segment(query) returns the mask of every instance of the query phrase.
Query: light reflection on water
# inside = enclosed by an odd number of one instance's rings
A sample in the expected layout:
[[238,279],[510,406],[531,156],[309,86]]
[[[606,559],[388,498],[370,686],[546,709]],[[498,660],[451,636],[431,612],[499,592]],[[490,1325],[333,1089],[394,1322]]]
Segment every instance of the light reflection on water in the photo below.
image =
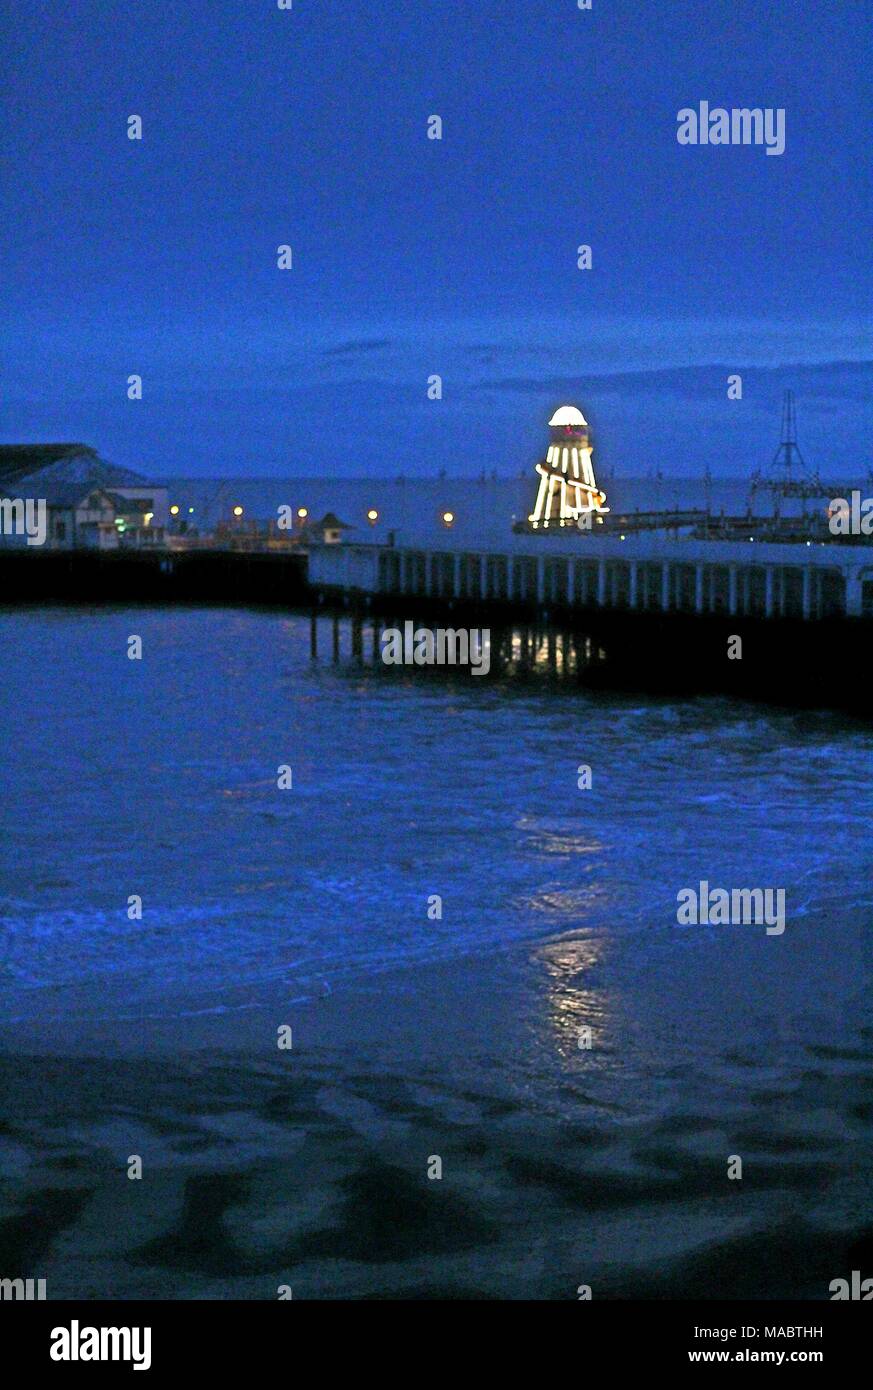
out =
[[[554,1045],[563,1056],[570,1057],[580,1052],[592,1051],[595,1061],[606,1041],[614,1010],[607,992],[601,987],[590,985],[586,980],[603,959],[606,949],[604,941],[576,936],[549,943],[538,949],[534,958],[542,973],[542,987],[549,1028],[553,1034]],[[591,1029],[590,1040],[585,1036],[585,1046],[580,1048],[580,1030]]]

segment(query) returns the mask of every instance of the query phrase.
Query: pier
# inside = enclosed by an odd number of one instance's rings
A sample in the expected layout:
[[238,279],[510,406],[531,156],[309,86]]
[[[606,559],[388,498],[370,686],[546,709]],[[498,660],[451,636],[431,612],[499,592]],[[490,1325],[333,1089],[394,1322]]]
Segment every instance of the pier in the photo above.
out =
[[309,558],[309,586],[326,593],[506,605],[522,610],[571,610],[585,613],[602,611],[801,620],[812,623],[824,620],[873,617],[873,551],[870,547],[815,543],[782,544],[756,540],[737,542],[673,539],[645,532],[625,536],[585,536],[569,542],[513,537],[504,549],[475,551],[446,548],[398,548],[360,544],[312,548]]
[[358,543],[319,544],[292,554],[227,550],[75,551],[9,550],[0,555],[0,575],[7,604],[163,604],[257,605],[312,615],[312,656],[382,664],[378,646],[380,629],[414,619],[439,626],[490,628],[495,674],[563,675],[586,685],[671,695],[722,694],[808,707],[837,706],[870,717],[868,644],[873,614],[873,550],[864,544],[703,541],[648,532],[598,536],[559,532],[537,536],[510,534],[501,548],[406,547]]
[[416,616],[428,623],[491,627],[496,672],[563,674],[587,687],[685,697],[708,693],[806,708],[839,707],[866,718],[871,715],[868,644],[873,607],[873,550],[862,545],[705,541],[645,532],[624,536],[511,536],[503,549],[400,548],[349,544],[311,549],[308,580],[319,612],[343,611],[359,623],[361,615],[376,628]]
[[258,604],[291,607],[308,602],[305,553],[248,552],[214,548],[168,549],[162,547],[151,550],[127,549],[105,550],[85,548],[66,550],[30,548],[0,549],[0,583],[6,604],[114,604],[127,603]]

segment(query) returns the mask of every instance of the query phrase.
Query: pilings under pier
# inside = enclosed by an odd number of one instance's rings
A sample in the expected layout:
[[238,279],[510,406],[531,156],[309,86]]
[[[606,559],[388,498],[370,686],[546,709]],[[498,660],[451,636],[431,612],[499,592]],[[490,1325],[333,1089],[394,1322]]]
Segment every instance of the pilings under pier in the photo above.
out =
[[[873,551],[861,546],[673,541],[646,536],[630,538],[626,548],[618,538],[583,540],[573,552],[515,550],[502,553],[419,550],[344,544],[311,550],[309,581],[320,602],[380,615],[386,626],[413,619],[423,627],[513,629],[517,669],[559,670],[564,633],[578,654],[587,642],[598,657],[569,663],[586,683],[654,693],[721,693],[797,706],[840,706],[869,717],[873,712],[868,673],[869,620],[873,615]],[[532,634],[540,629],[547,635],[534,658]]]
[[[500,676],[510,673],[562,676],[580,675],[605,661],[606,653],[587,635],[551,625],[502,624],[488,628],[488,675]],[[310,656],[313,661],[389,670],[382,659],[382,639],[390,630],[401,628],[404,620],[387,612],[378,614],[351,612],[340,614],[319,608],[310,611]],[[469,669],[451,664],[437,669],[438,674],[469,676]],[[423,669],[412,663],[415,670]]]
[[[390,678],[464,681],[477,688],[495,679],[570,681],[582,689],[685,698],[703,695],[722,695],[801,708],[841,708],[867,719],[873,717],[866,635],[862,626],[837,619],[831,624],[812,624],[796,618],[773,624],[765,619],[630,612],[571,614],[564,610],[543,611],[529,618],[509,619],[505,605],[429,600],[377,601],[369,609],[334,611],[327,601],[310,613],[312,658],[343,669],[382,671]],[[459,631],[488,633],[489,662],[487,671],[474,675],[471,665],[405,661],[399,665],[382,661],[382,642],[393,630],[402,635],[408,627],[415,643],[421,633],[445,630],[453,641]]]

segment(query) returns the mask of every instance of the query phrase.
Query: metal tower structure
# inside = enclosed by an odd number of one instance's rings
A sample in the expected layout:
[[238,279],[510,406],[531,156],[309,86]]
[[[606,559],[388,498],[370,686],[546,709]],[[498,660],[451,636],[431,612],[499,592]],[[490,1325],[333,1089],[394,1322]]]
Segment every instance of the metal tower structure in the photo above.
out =
[[808,471],[797,444],[796,412],[793,391],[785,390],[783,400],[781,438],[771,465],[771,472],[774,481],[781,481],[790,487],[792,483],[801,481],[805,477],[809,479]]
[[797,444],[797,430],[794,394],[791,390],[785,390],[783,399],[781,437],[769,469],[765,472],[758,470],[752,475],[751,486],[752,498],[758,492],[769,492],[773,498],[775,516],[781,515],[783,499],[791,498],[805,500],[820,497],[822,486],[817,470],[811,470],[806,464]]

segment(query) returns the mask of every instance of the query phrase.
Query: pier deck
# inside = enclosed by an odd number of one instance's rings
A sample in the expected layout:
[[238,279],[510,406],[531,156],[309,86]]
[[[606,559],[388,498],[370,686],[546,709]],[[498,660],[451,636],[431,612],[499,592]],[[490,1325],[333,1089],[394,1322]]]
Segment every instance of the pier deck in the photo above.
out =
[[707,541],[629,533],[626,538],[585,536],[576,545],[515,535],[502,550],[396,547],[349,543],[312,548],[309,559],[309,584],[316,589],[356,595],[401,596],[587,610],[595,609],[816,620],[840,617],[873,618],[873,548],[866,545]]

